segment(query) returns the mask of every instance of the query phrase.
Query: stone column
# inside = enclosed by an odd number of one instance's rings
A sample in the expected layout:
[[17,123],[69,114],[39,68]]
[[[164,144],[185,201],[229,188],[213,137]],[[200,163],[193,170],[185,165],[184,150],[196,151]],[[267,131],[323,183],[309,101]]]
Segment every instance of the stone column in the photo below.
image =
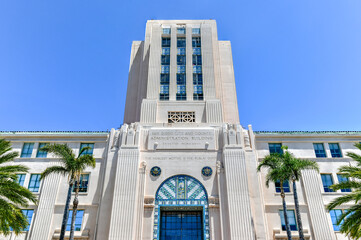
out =
[[319,175],[316,171],[312,170],[306,170],[302,172],[302,178],[304,187],[305,195],[307,201],[309,214],[313,231],[314,239],[322,239],[335,240],[335,235],[329,224],[320,186],[322,186],[321,181]]
[[118,156],[118,161],[116,169],[116,174],[112,207],[112,211],[110,224],[109,239],[110,240],[128,239],[130,240],[134,239],[136,210],[137,184],[139,168],[139,150],[136,148],[130,148],[128,149],[121,149]]
[[231,149],[226,148],[223,153],[223,159],[226,179],[227,189],[228,206],[229,210],[230,228],[230,240],[254,240],[254,228],[252,224],[251,206],[250,201],[246,168],[245,157],[244,150],[235,148]]
[[134,239],[140,240],[142,239],[143,227],[144,204],[144,197],[145,183],[146,167],[147,165],[145,161],[143,161],[140,166],[139,171],[139,180],[138,189],[137,204],[137,208],[136,227],[136,238]]
[[[46,240],[51,239],[52,231],[51,233],[52,227],[52,222],[57,195],[61,176],[58,174],[50,174],[42,183],[38,206],[34,214],[33,222],[31,231],[29,235],[29,240]],[[55,166],[55,162],[50,164]]]

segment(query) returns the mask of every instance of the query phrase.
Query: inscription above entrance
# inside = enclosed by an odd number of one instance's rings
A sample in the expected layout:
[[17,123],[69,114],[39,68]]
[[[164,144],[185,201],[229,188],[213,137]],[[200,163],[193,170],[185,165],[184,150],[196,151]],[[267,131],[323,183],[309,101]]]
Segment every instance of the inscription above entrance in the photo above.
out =
[[200,149],[215,150],[215,133],[214,129],[149,129],[148,149]]

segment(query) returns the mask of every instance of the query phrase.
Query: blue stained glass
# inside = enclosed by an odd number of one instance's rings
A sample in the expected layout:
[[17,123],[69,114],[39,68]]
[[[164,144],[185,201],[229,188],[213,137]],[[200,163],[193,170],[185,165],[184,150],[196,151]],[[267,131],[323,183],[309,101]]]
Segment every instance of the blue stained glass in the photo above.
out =
[[177,73],[186,73],[186,66],[184,65],[180,66],[177,66]]
[[[80,231],[81,229],[82,222],[84,213],[84,210],[77,210],[74,229],[76,231]],[[74,210],[70,210],[69,213],[66,229],[66,231],[70,231],[71,227],[71,222],[73,211]]]
[[[290,227],[291,231],[297,231],[297,225],[295,217],[295,214],[293,210],[287,210],[287,217]],[[284,214],[283,210],[278,211],[280,212],[281,222],[283,232],[284,231],[286,230],[285,220],[284,218]]]
[[38,192],[40,187],[40,174],[31,174],[28,189],[33,192]]
[[27,157],[31,157],[33,149],[34,143],[24,143],[21,155],[22,158]]
[[80,150],[80,151],[85,147],[90,147],[90,149],[84,151],[81,155],[93,155],[94,143],[81,143]]
[[325,192],[333,192],[333,190],[329,187],[334,184],[333,183],[332,175],[330,174],[321,174],[322,184],[323,182],[323,187]]
[[[344,176],[346,175],[341,174],[337,174],[338,182],[340,183],[344,182],[348,182],[349,181],[348,177]],[[341,192],[351,192],[351,189],[349,188],[345,188],[347,189],[341,189]]]
[[[342,210],[340,209],[333,209],[335,210],[330,210],[330,214],[334,230],[335,231],[340,231],[340,225],[337,224],[337,223],[340,218],[342,214]],[[341,225],[343,222],[342,220]]]
[[161,66],[161,73],[169,73],[169,65],[163,65],[165,66]]
[[47,156],[47,152],[45,151],[39,150],[46,145],[48,144],[46,143],[39,143],[39,145],[37,155],[36,157],[39,158],[46,158]]
[[21,186],[23,186],[25,181],[26,174],[16,174],[17,176],[17,183]]
[[193,73],[202,73],[202,66],[201,66],[195,65],[197,66],[193,66]]
[[340,148],[338,143],[329,143],[329,146],[332,157],[336,158],[337,157],[342,157],[341,149]]

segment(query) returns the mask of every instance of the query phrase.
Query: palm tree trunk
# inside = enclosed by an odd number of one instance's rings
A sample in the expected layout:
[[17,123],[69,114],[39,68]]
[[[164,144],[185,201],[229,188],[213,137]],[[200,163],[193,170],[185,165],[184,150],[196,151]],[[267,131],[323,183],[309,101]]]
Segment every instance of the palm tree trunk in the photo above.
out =
[[77,212],[78,204],[79,200],[78,202],[79,182],[80,181],[76,181],[75,184],[75,194],[73,202],[73,212],[71,222],[70,236],[69,239],[72,240],[74,239],[74,233],[75,221]]
[[60,240],[64,240],[66,228],[69,212],[69,207],[71,199],[71,194],[73,186],[73,182],[71,181],[69,184],[69,186],[66,201],[65,208],[64,210],[62,223],[60,236]]
[[304,236],[302,224],[300,212],[299,206],[298,195],[297,196],[296,182],[297,181],[293,180],[293,192],[295,205],[296,211],[296,216],[298,225],[299,237],[300,240],[304,240]]
[[288,220],[287,214],[287,210],[285,198],[285,195],[283,187],[283,181],[280,182],[281,188],[281,195],[283,207],[283,211],[284,215],[285,224],[288,240],[292,240],[292,237],[290,227]]

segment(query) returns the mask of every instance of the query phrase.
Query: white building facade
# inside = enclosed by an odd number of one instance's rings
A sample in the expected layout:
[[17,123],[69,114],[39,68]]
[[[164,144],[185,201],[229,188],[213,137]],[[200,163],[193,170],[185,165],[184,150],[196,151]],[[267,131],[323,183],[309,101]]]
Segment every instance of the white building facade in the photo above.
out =
[[[89,169],[83,174],[76,225],[76,239],[149,240],[183,239],[192,240],[211,240],[286,239],[282,217],[282,207],[278,184],[265,188],[264,172],[258,173],[256,169],[259,162],[269,153],[280,151],[283,144],[297,157],[311,159],[319,162],[321,174],[314,171],[304,171],[301,182],[297,183],[303,224],[306,239],[324,240],[349,239],[339,233],[335,220],[342,209],[328,213],[324,206],[335,197],[345,195],[348,191],[330,192],[329,185],[345,180],[336,171],[341,165],[352,164],[351,159],[346,157],[346,152],[358,152],[353,144],[361,141],[361,132],[255,132],[249,124],[247,129],[240,125],[230,41],[218,41],[216,22],[212,20],[152,20],[147,22],[145,40],[133,42],[131,56],[124,122],[120,129],[113,129],[109,132],[0,132],[0,136],[11,141],[15,150],[21,153],[15,162],[30,166],[30,174],[19,174],[19,182],[39,195],[39,204],[24,210],[30,220],[29,230],[18,236],[11,235],[0,239],[31,239],[35,240],[58,239],[67,190],[67,181],[65,177],[54,175],[40,183],[38,176],[47,167],[58,163],[56,157],[38,150],[44,143],[66,143],[77,152],[84,146],[90,146],[97,163],[95,169]],[[294,205],[291,185],[286,194],[292,233],[297,240],[298,233],[294,217]]]

